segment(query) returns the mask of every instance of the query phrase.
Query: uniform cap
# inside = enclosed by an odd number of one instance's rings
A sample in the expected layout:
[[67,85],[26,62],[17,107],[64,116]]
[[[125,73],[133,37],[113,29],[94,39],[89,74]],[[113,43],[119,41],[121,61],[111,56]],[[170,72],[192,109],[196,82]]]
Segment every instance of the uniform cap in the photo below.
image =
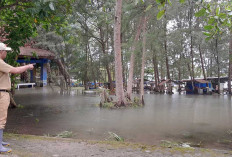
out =
[[11,51],[12,49],[11,48],[6,46],[5,44],[0,42],[0,52],[1,50],[5,51],[3,50],[7,51]]

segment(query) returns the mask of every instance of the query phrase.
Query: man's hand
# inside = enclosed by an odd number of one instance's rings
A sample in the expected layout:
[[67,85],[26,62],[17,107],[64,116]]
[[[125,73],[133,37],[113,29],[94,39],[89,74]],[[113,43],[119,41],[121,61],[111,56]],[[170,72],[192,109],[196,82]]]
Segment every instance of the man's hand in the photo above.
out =
[[34,66],[33,64],[29,64],[27,65],[29,70],[33,70]]

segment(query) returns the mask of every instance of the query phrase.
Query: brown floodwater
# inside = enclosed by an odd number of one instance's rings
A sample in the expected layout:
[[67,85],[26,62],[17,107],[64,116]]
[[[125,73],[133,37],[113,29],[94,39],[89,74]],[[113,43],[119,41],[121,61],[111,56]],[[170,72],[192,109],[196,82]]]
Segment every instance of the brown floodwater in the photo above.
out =
[[61,95],[58,91],[53,91],[49,87],[45,88],[20,89],[16,91],[15,100],[21,107],[9,110],[8,120],[6,130],[7,132],[25,134],[40,135],[55,136],[64,131],[71,131],[73,134],[73,138],[97,140],[104,140],[109,138],[109,132],[113,132],[122,137],[127,141],[155,145],[159,144],[162,140],[166,140],[178,142],[201,143],[201,147],[223,148],[228,149],[232,149],[232,114],[231,97],[224,95],[184,95],[175,94],[171,95],[155,94],[145,94],[145,107],[118,109],[100,109],[97,105],[100,101],[99,94],[89,93],[84,94],[82,91],[74,90],[69,94],[65,94]]

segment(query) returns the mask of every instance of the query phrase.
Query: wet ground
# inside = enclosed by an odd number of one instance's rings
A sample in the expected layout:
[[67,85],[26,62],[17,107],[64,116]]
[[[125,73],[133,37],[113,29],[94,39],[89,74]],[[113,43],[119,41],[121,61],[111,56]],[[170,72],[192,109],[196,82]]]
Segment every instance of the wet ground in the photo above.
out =
[[156,146],[150,146],[138,144],[121,142],[91,141],[84,141],[73,139],[47,138],[49,137],[15,135],[9,134],[4,138],[11,143],[10,148],[12,148],[12,152],[2,155],[0,153],[0,157],[232,157],[232,151],[210,149],[198,148],[184,148],[178,147],[172,148],[168,148]]
[[32,89],[21,89],[16,92],[15,100],[21,107],[9,110],[8,121],[6,131],[14,133],[38,135],[55,136],[64,131],[72,132],[72,138],[85,139],[104,140],[109,138],[109,132],[113,132],[122,137],[127,141],[135,142],[153,145],[157,145],[163,140],[179,142],[186,142],[198,144],[202,147],[213,148],[232,149],[232,113],[231,100],[228,96],[208,95],[182,95],[176,94],[172,95],[150,94],[145,94],[145,106],[141,108],[113,109],[101,109],[95,105],[100,101],[98,94],[90,93],[83,94],[82,92],[74,90],[70,95],[60,95],[59,92],[54,92],[49,88],[36,88]]

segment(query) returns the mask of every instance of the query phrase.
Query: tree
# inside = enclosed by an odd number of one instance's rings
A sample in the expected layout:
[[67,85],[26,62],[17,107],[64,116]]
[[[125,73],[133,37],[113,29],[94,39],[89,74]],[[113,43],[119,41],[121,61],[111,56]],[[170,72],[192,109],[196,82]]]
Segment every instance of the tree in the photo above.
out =
[[139,37],[141,32],[142,26],[145,22],[145,16],[143,16],[140,20],[138,24],[138,25],[134,41],[131,49],[131,53],[130,64],[129,74],[127,86],[127,96],[129,100],[131,100],[132,88],[132,86],[134,78],[133,75],[134,77],[134,69],[135,55],[135,51],[134,53]]
[[122,69],[121,51],[121,23],[122,5],[122,0],[116,0],[115,12],[114,33],[114,42],[115,60],[115,73],[116,85],[116,89],[117,103],[116,101],[117,106],[124,106],[126,103],[124,92],[123,84]]
[[144,104],[144,71],[145,67],[146,53],[146,33],[147,19],[145,14],[144,16],[144,20],[142,29],[143,31],[143,50],[142,59],[141,74],[140,89],[140,103],[143,104]]

